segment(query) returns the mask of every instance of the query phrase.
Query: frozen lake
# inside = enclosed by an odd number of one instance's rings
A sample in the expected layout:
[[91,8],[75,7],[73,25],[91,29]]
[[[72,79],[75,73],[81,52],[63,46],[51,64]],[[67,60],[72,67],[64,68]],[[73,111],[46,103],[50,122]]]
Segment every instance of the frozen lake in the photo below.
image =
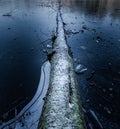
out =
[[[83,74],[77,73],[78,83],[79,88],[82,102],[83,106],[86,111],[93,110],[101,123],[105,128],[114,129],[119,129],[120,114],[119,111],[120,103],[119,105],[120,91],[120,0],[62,0],[62,15],[65,26],[66,35],[68,44],[71,48],[73,55],[75,66],[80,65],[84,66],[86,70]],[[50,51],[52,42],[51,40],[56,30],[56,16],[58,0],[23,0],[19,1],[15,0],[0,0],[0,122],[6,121],[14,116],[14,109],[16,108],[18,112],[31,100],[35,93],[37,89],[39,83],[40,75],[40,71],[42,64],[46,61],[47,57],[46,51]],[[97,125],[93,119],[89,120],[92,123],[95,129]]]

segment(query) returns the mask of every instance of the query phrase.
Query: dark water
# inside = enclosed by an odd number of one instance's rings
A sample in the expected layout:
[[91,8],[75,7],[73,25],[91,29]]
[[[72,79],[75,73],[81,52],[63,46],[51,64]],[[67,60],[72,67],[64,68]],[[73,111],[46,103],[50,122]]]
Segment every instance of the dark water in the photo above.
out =
[[[19,112],[21,108],[28,103],[35,93],[39,82],[41,66],[46,59],[46,53],[44,52],[47,48],[46,46],[51,43],[50,37],[51,38],[56,26],[56,15],[54,10],[53,9],[49,9],[45,7],[40,7],[39,3],[40,2],[36,0],[36,2],[32,1],[24,0],[19,1],[15,0],[11,1],[7,0],[0,0],[0,121],[3,121],[14,115],[14,109],[16,108],[18,112]],[[52,17],[52,21],[50,23],[49,21]]]
[[84,65],[88,70],[83,74],[78,75],[78,83],[80,90],[83,107],[87,110],[93,110],[104,127],[106,129],[116,129],[120,128],[119,122],[120,120],[120,63],[120,0],[67,0],[69,1],[63,0],[63,18],[66,25],[67,40],[69,45],[70,45],[73,52],[73,55],[75,59],[75,65],[80,64]]

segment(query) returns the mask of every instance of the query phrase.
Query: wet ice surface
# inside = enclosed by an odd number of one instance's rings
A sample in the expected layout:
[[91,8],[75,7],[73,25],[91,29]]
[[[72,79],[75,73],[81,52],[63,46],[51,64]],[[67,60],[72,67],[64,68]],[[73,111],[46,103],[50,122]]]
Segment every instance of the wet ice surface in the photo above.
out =
[[54,9],[55,9],[56,4],[54,4],[54,6],[49,2],[36,0],[36,1],[32,0],[28,1],[20,0],[21,1],[15,0],[0,0],[0,124],[4,121],[14,116],[15,114],[15,108],[17,111],[17,113],[29,102],[34,95],[37,89],[39,81],[40,76],[40,72],[41,66],[46,59],[47,59],[46,54],[43,50],[50,50],[47,45],[51,45],[51,39],[54,32],[56,28],[56,13]]
[[[93,110],[96,115],[104,128],[115,129],[120,128],[119,124],[120,118],[119,111],[120,103],[119,105],[120,91],[120,64],[120,41],[119,43],[120,35],[120,10],[119,12],[120,6],[120,0],[94,0],[96,1],[90,0],[81,0],[79,1],[75,0],[67,1],[63,0],[63,17],[66,28],[67,40],[73,52],[73,55],[75,59],[75,63],[76,69],[79,65],[79,71],[81,65],[85,66],[88,70],[83,74],[77,74],[78,81],[80,90],[83,107],[89,112],[89,110]],[[88,113],[84,113],[87,114],[88,124],[91,120],[92,124],[93,122],[94,128],[99,128],[96,124],[94,115],[91,115]]]
[[37,128],[39,121],[40,116],[42,112],[42,108],[44,103],[44,98],[45,98],[49,83],[50,74],[50,70],[51,66],[49,62],[50,61],[47,61],[42,65],[41,70],[41,75],[39,84],[36,92],[34,96],[30,102],[26,105],[18,115],[16,114],[15,118],[14,118],[9,121],[5,123],[2,123],[1,127],[0,125],[0,128],[9,129],[11,128],[16,129],[37,129]]

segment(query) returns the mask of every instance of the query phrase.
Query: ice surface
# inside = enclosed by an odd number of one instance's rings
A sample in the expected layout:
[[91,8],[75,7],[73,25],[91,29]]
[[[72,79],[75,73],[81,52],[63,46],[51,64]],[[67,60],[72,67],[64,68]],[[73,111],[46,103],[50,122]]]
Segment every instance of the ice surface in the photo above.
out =
[[41,75],[40,80],[37,91],[34,97],[33,98],[23,109],[15,118],[5,123],[4,122],[0,128],[1,129],[1,128],[5,129],[9,129],[10,127],[16,129],[37,129],[38,124],[44,102],[43,98],[46,96],[47,89],[48,89],[49,82],[50,70],[50,66],[51,68],[49,61],[48,61],[44,63],[41,68]]

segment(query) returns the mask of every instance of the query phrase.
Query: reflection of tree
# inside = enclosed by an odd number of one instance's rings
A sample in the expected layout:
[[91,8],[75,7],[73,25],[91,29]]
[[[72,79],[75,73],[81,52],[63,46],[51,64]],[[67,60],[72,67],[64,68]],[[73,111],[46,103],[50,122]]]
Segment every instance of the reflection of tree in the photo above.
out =
[[109,2],[108,5],[107,5],[110,10],[110,15],[114,18],[120,18],[120,0],[111,0],[111,5]]
[[116,13],[116,7],[117,9],[119,8],[120,10],[120,0],[62,0],[62,4],[65,6],[67,6],[71,8],[71,10],[76,10],[86,13],[84,14],[94,15],[92,16],[96,15],[100,17],[102,17],[107,13],[109,12],[112,16],[120,18],[118,17],[119,13]]

